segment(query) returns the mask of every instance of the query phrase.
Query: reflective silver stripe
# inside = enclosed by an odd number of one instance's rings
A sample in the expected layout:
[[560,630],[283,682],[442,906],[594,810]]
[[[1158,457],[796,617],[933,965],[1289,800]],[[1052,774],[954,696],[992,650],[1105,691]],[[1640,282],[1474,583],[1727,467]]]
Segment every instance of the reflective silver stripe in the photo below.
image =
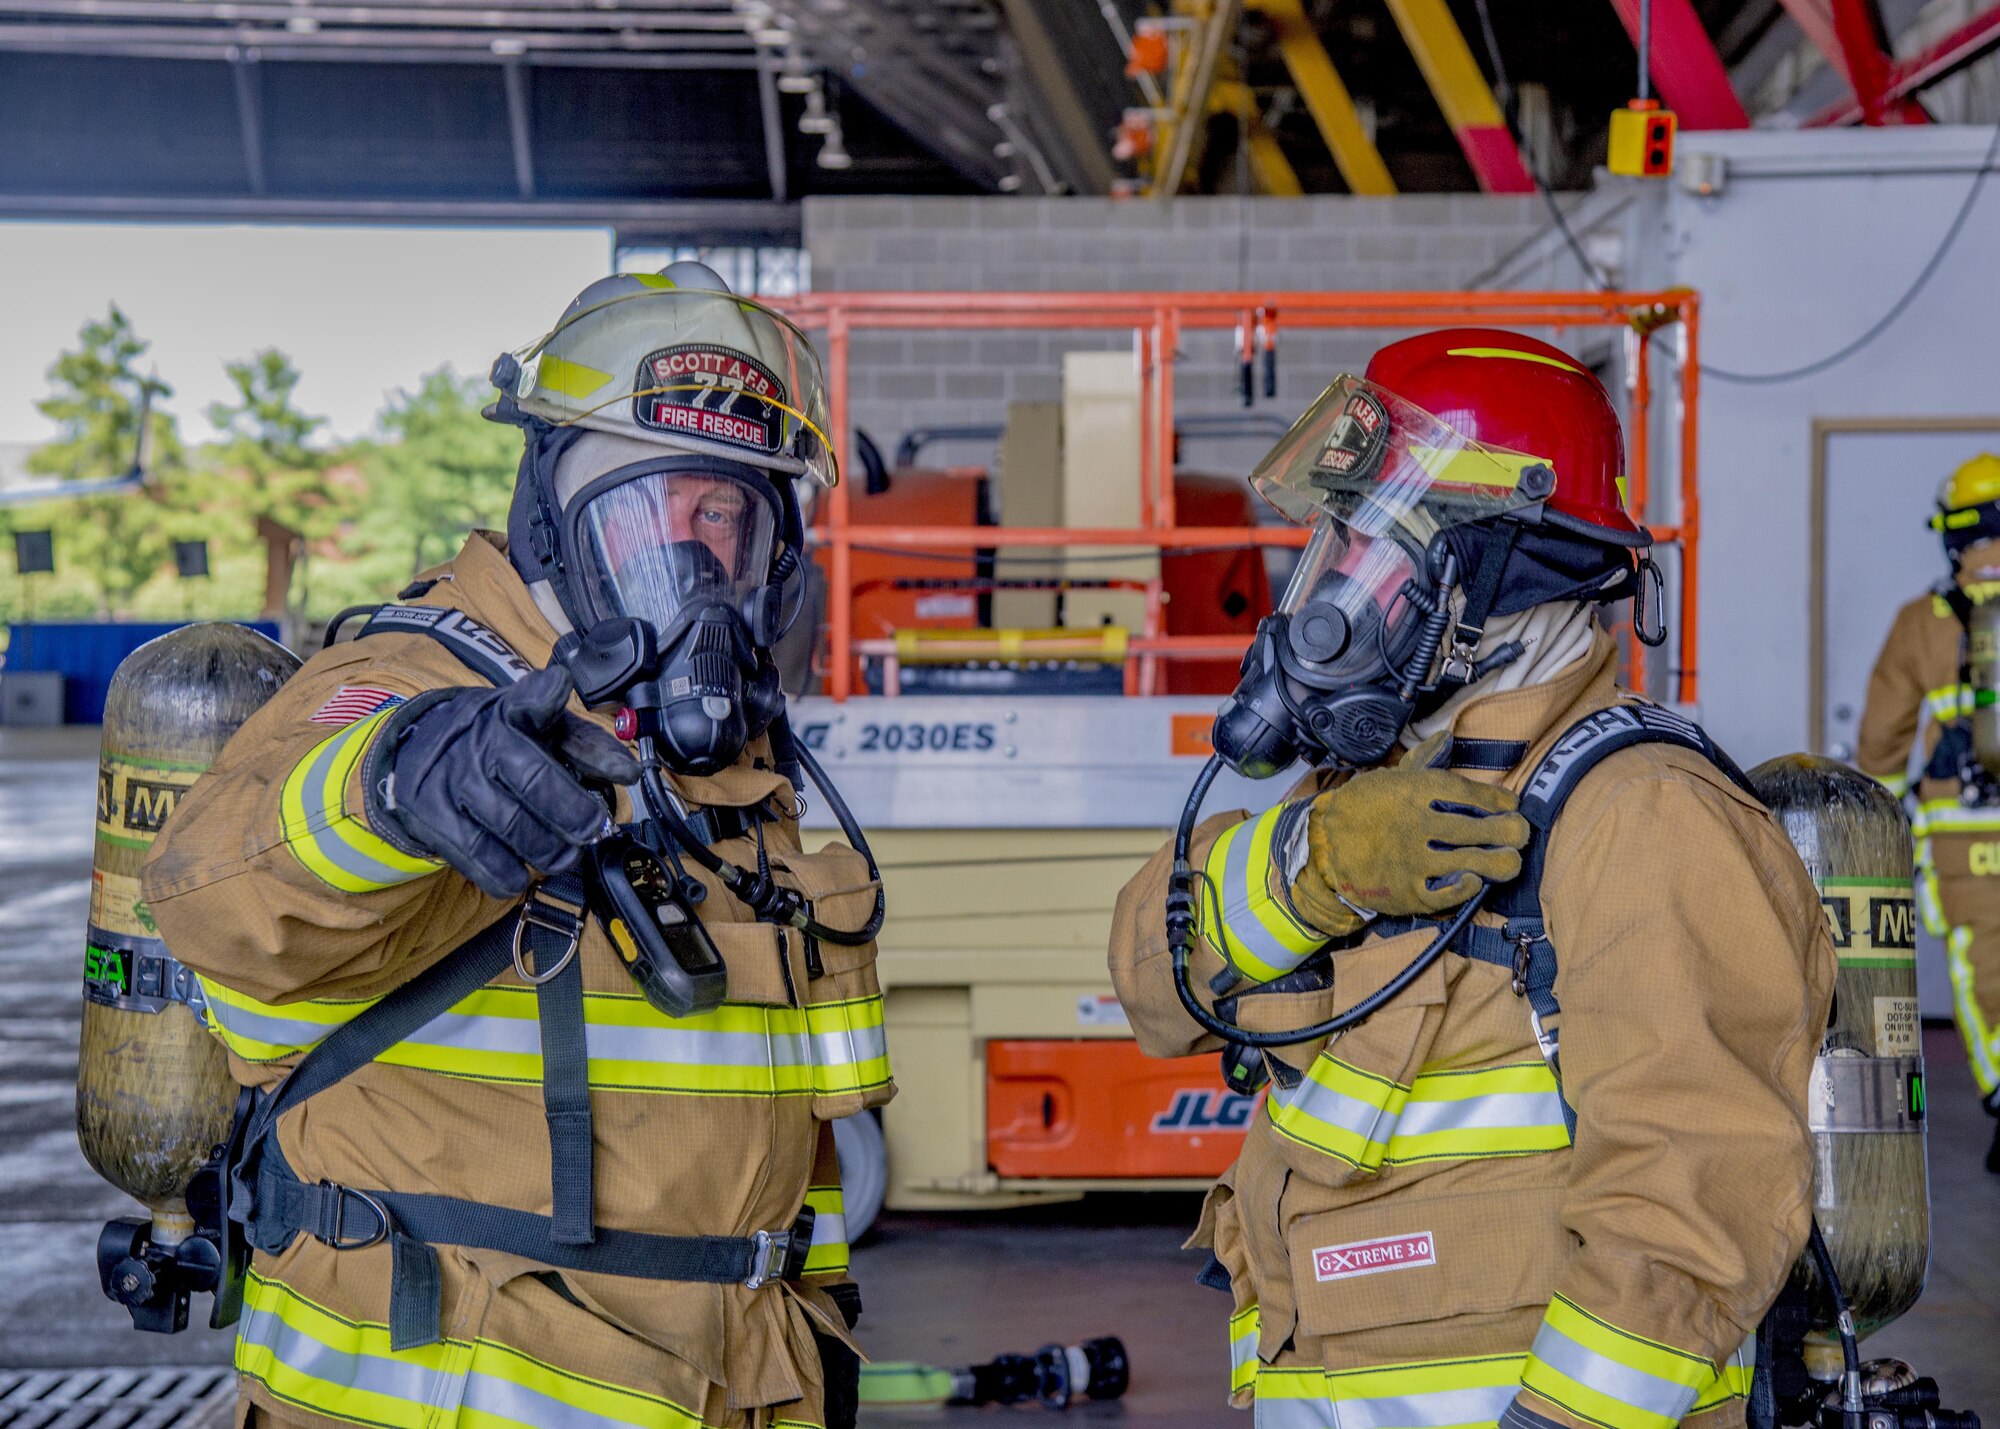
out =
[[[1308,955],[1287,947],[1261,920],[1251,906],[1253,895],[1249,866],[1259,820],[1253,819],[1236,825],[1226,858],[1222,891],[1223,921],[1229,935],[1269,966],[1280,971],[1296,967]],[[1266,889],[1260,886],[1253,893],[1267,893]]]
[[[1269,1093],[1270,1099],[1289,1111],[1310,1116],[1319,1121],[1349,1132],[1367,1142],[1387,1142],[1389,1132],[1399,1125],[1397,1116],[1384,1108],[1348,1095],[1313,1079],[1310,1074],[1288,1093],[1273,1081]],[[1389,1095],[1389,1089],[1384,1087],[1384,1096]]]
[[[284,1018],[235,1005],[211,994],[206,1001],[210,1014],[231,1035],[280,1047],[312,1047],[344,1023]],[[366,1003],[356,1006],[357,1013]]]
[[464,1409],[497,1416],[541,1429],[652,1429],[652,1424],[606,1416],[565,1402],[551,1395],[494,1375],[473,1371],[466,1376],[463,1398]]
[[816,1066],[847,1066],[887,1057],[886,1031],[882,1025],[875,1025],[811,1034]]
[[1545,1321],[1532,1346],[1533,1357],[1583,1386],[1630,1406],[1675,1422],[1684,1417],[1699,1395],[1699,1387],[1681,1384],[1640,1370],[1586,1348]]
[[254,1306],[245,1309],[240,1322],[238,1338],[241,1344],[265,1349],[288,1368],[305,1377],[453,1413],[463,1386],[459,1378],[405,1359],[347,1353],[324,1344],[305,1331],[287,1323],[275,1309]]
[[1331,1401],[1324,1399],[1269,1399],[1260,1395],[1253,1402],[1253,1424],[1256,1429],[1340,1429],[1340,1422],[1335,1416]]
[[1452,1100],[1429,1100],[1414,1096],[1404,1105],[1395,1125],[1395,1136],[1416,1136],[1440,1132],[1550,1126],[1565,1126],[1560,1094],[1551,1091],[1540,1093],[1492,1093]]
[[1444,1426],[1495,1423],[1519,1391],[1516,1385],[1464,1388],[1398,1396],[1337,1401],[1333,1408],[1338,1429],[1440,1429]]
[[846,1220],[843,1212],[817,1212],[814,1219],[810,1243],[811,1247],[845,1246],[847,1239]]
[[321,745],[314,754],[299,791],[307,819],[306,832],[318,854],[348,875],[384,887],[404,884],[423,875],[382,862],[341,837],[332,825],[345,814],[341,807],[328,805],[325,788],[326,776],[333,762],[342,755],[355,737],[369,738],[377,726],[366,721],[352,725]]

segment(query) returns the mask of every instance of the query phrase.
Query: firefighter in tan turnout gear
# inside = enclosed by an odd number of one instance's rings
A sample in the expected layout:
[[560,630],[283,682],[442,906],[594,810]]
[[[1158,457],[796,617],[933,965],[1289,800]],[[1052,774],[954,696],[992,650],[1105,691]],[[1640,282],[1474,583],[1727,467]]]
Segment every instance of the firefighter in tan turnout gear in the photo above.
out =
[[1210,1193],[1193,1244],[1213,1250],[1204,1281],[1230,1291],[1231,1399],[1276,1429],[1459,1429],[1475,1425],[1632,1429],[1743,1424],[1757,1327],[1808,1236],[1813,1172],[1806,1111],[1807,1076],[1825,1026],[1836,965],[1813,883],[1775,822],[1695,725],[1618,689],[1615,642],[1595,623],[1594,605],[1635,592],[1639,633],[1660,637],[1645,534],[1623,511],[1620,426],[1599,381],[1559,349],[1512,332],[1458,329],[1401,341],[1378,352],[1364,379],[1340,378],[1263,462],[1252,481],[1286,515],[1315,529],[1278,613],[1265,623],[1215,727],[1217,761],[1262,778],[1306,755],[1320,766],[1267,813],[1196,816],[1123,890],[1114,925],[1110,969],[1142,1047],[1164,1057],[1222,1047],[1233,1082],[1269,1087],[1238,1161]]
[[583,292],[548,337],[495,365],[499,417],[523,427],[527,442],[507,538],[483,531],[352,638],[317,654],[248,722],[185,799],[144,870],[144,894],[175,956],[194,969],[238,1080],[264,1093],[239,1180],[255,1248],[235,1350],[249,1422],[291,1425],[851,1426],[857,1366],[832,1121],[892,1095],[872,940],[882,912],[871,860],[844,842],[806,853],[795,818],[804,789],[768,650],[795,611],[804,557],[794,481],[832,481],[818,362],[799,331],[693,263],[662,275],[607,278]]
[[[1978,769],[1971,728],[1976,696],[1968,680],[1972,610],[2000,593],[2000,456],[1982,454],[1961,465],[1940,487],[1932,528],[1940,534],[1952,572],[1944,583],[1900,608],[1871,673],[1855,762],[1899,795],[1914,794],[1913,828],[1918,841],[1918,906],[1931,932],[1945,940],[1956,1019],[1987,1112],[2000,1118],[2000,801]],[[1921,731],[1921,766],[1913,790],[1908,768]],[[2000,1125],[1985,1165],[2000,1175]]]

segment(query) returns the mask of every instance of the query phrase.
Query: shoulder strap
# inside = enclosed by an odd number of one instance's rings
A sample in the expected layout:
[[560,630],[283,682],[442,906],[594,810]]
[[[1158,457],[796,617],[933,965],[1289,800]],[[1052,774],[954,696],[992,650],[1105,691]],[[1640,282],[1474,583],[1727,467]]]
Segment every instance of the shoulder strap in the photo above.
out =
[[463,612],[449,607],[386,604],[376,609],[355,639],[386,633],[424,634],[441,644],[470,671],[496,686],[514,683],[534,673],[534,668],[495,632]]

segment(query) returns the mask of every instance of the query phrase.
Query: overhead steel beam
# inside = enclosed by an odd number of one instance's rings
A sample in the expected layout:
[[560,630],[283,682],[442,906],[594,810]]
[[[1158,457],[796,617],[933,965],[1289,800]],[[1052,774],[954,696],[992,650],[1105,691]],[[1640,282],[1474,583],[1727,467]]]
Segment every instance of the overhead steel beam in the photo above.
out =
[[1259,113],[1253,91],[1241,79],[1223,78],[1216,81],[1211,92],[1211,109],[1216,112],[1226,112],[1236,117],[1254,183],[1261,193],[1277,197],[1298,197],[1303,195],[1303,188],[1292,165]]
[[1914,124],[1930,122],[1928,114],[1913,97],[1892,98],[1886,94],[1891,58],[1887,52],[1888,40],[1879,9],[1873,0],[1832,0],[1832,14],[1835,36],[1844,59],[1843,68],[1861,111],[1863,124],[1873,127],[1891,123]]
[[1193,154],[1195,138],[1200,133],[1224,44],[1234,37],[1241,11],[1241,0],[1209,0],[1207,13],[1196,26],[1193,55],[1183,61],[1175,80],[1169,108],[1175,113],[1155,178],[1154,196],[1169,202],[1180,190]]
[[758,63],[750,52],[719,54],[700,52],[639,53],[547,51],[513,55],[482,49],[422,51],[394,48],[357,47],[330,50],[303,48],[281,43],[244,46],[229,42],[83,46],[8,45],[6,27],[0,25],[0,52],[77,55],[91,57],[231,62],[248,49],[254,49],[260,59],[267,62],[465,65],[521,63],[543,67],[683,71],[749,71]]
[[757,68],[757,75],[762,135],[769,183],[774,201],[784,202],[787,198],[788,180],[785,138],[782,125],[782,114],[771,61],[766,53],[760,50]]
[[1262,13],[1271,25],[1284,62],[1348,189],[1357,195],[1390,196],[1398,189],[1300,0],[1247,0],[1248,8]]
[[516,58],[502,67],[505,90],[511,152],[518,194],[524,200],[532,200],[537,196],[532,147],[532,119],[527,74],[524,66]]
[[248,184],[252,194],[261,195],[267,190],[263,150],[261,76],[258,58],[253,55],[241,55],[232,62],[231,69]]
[[1493,193],[1533,193],[1535,185],[1491,90],[1444,0],[1388,0],[1389,8],[1482,191]]
[[304,199],[295,198],[111,197],[0,193],[0,219],[162,220],[350,224],[523,224],[612,228],[689,242],[796,244],[801,232],[799,204],[758,200],[596,201],[583,200],[491,201]]
[[1086,194],[1108,194],[1117,175],[1106,142],[1077,89],[1078,74],[1057,43],[1036,0],[998,0],[1009,31],[1020,52],[1026,78],[1035,95],[1043,122],[1035,127],[1044,138],[1056,141],[1046,146],[1045,157],[1075,191]]
[[[1919,53],[1889,65],[1879,90],[1884,101],[1900,101],[1958,72],[2000,46],[2000,4],[1994,4]],[[1850,125],[1863,120],[1862,106],[1852,96],[1826,108],[1805,121],[1805,128]]]
[[571,49],[582,53],[652,53],[697,50],[749,53],[754,49],[747,35],[672,32],[575,33],[378,27],[295,29],[284,26],[25,23],[0,25],[0,48],[102,53],[117,47],[199,44],[337,52],[349,48],[404,49],[416,53],[479,51],[494,53],[496,43],[512,54]]
[[[1749,127],[1749,117],[1734,90],[1727,69],[1689,0],[1652,0],[1650,78],[1667,107],[1675,112],[1682,130],[1740,129]],[[1642,0],[1612,0],[1615,10],[1636,45]]]

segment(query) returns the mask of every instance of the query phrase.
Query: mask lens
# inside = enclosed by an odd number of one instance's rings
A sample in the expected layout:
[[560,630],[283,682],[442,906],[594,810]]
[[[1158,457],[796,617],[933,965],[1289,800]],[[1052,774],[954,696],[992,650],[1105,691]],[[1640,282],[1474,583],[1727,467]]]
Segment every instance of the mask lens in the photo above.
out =
[[577,527],[587,587],[600,616],[633,616],[664,630],[680,612],[695,604],[718,600],[734,606],[768,579],[776,522],[771,500],[748,483],[722,474],[689,471],[643,474],[585,496]]
[[[1421,613],[1401,594],[1420,569],[1414,554],[1390,536],[1369,536],[1331,519],[1321,522],[1304,552],[1280,604],[1280,610],[1303,628],[1316,628],[1314,619],[1335,629],[1344,622],[1348,638],[1324,672],[1345,681],[1360,682],[1388,673],[1390,663],[1400,658],[1422,622]],[[1340,622],[1326,621],[1325,610],[1338,611]]]

